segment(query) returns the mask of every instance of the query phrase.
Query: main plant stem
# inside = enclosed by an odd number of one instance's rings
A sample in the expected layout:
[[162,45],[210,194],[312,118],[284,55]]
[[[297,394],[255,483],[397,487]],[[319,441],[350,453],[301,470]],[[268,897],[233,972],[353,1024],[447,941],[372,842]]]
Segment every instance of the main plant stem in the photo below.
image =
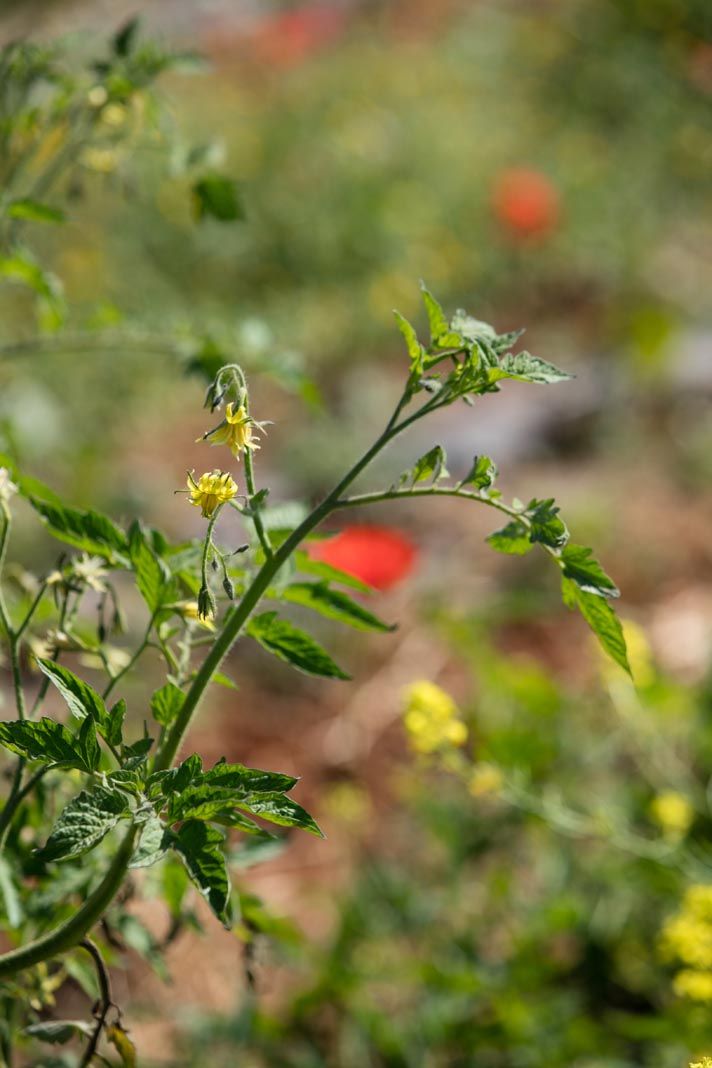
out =
[[[238,604],[228,612],[223,627],[195,677],[173,726],[167,733],[155,759],[154,770],[165,770],[172,765],[208,685],[276,574],[307,535],[338,507],[341,495],[387,444],[418,417],[422,409],[398,423],[398,416],[407,402],[407,397],[402,397],[393,415],[381,435],[330,492],[265,562]],[[0,956],[0,979],[10,976],[26,968],[76,947],[100,918],[122,885],[133,852],[137,829],[132,823],[102,881],[78,911],[67,921],[30,944]]]

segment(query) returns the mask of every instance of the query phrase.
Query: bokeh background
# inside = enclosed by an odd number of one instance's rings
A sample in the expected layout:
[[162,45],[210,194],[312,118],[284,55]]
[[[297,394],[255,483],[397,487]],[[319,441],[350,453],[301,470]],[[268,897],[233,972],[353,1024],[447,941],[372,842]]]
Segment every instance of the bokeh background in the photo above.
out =
[[[199,751],[303,775],[299,793],[329,834],[326,842],[299,842],[239,875],[246,925],[238,932],[183,933],[168,952],[171,987],[150,968],[151,938],[162,918],[142,905],[116,988],[146,1064],[314,1068],[510,1068],[675,1068],[712,1048],[712,905],[689,890],[712,879],[708,785],[712,771],[712,417],[712,9],[706,0],[334,0],[330,3],[210,2],[3,2],[0,37],[64,42],[70,64],[80,69],[127,17],[141,14],[141,34],[206,59],[163,75],[155,93],[160,118],[114,146],[111,129],[136,117],[107,114],[107,147],[81,160],[81,176],[56,194],[70,205],[68,224],[33,235],[34,247],[63,283],[68,317],[51,341],[36,338],[32,296],[8,284],[0,290],[0,446],[75,501],[127,516],[143,514],[178,538],[199,532],[200,522],[172,492],[204,457],[193,439],[205,429],[200,379],[185,373],[180,346],[246,361],[257,417],[274,420],[260,455],[259,478],[279,500],[315,499],[380,427],[396,396],[405,361],[391,308],[422,324],[417,283],[422,277],[449,309],[461,306],[503,330],[527,326],[527,348],[577,374],[573,382],[546,390],[514,385],[403,440],[382,461],[381,474],[396,474],[438,438],[456,475],[478,451],[496,459],[506,493],[556,497],[578,541],[593,543],[621,587],[637,686],[602,661],[584,629],[568,617],[539,561],[497,559],[483,543],[489,519],[445,502],[367,513],[360,520],[386,526],[400,547],[380,569],[371,605],[400,628],[386,637],[323,635],[355,676],[351,684],[302,681],[240,645],[228,666],[240,689],[215,692],[194,734]],[[422,753],[401,722],[405,688],[424,678],[452,693],[469,731],[462,759]],[[237,177],[244,219],[196,222],[189,193],[191,157]],[[173,340],[150,347],[106,342],[120,332]],[[53,549],[28,530],[25,561]],[[61,340],[87,328],[96,332],[96,348]],[[371,542],[357,566],[373,567],[381,542]]]

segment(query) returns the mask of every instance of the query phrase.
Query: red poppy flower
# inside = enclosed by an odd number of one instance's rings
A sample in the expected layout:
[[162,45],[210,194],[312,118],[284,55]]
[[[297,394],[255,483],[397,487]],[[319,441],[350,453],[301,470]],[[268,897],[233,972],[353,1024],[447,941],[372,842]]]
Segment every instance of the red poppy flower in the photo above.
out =
[[390,589],[413,570],[418,550],[409,539],[396,530],[375,525],[349,525],[334,537],[309,545],[309,555],[347,573],[380,590]]
[[502,171],[496,180],[492,194],[492,206],[497,219],[509,230],[511,235],[520,238],[533,238],[546,236],[557,226],[560,216],[560,201],[558,191],[546,176],[535,170],[519,168]]
[[308,4],[268,17],[262,22],[252,38],[253,53],[262,62],[276,67],[287,68],[298,65],[339,37],[346,19],[342,11],[330,8],[327,3]]

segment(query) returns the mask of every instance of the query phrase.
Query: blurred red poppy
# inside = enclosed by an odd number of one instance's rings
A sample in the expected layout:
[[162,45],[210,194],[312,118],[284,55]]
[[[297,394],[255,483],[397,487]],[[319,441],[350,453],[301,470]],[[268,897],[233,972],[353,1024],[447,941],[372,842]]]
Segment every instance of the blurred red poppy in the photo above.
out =
[[362,524],[348,526],[332,538],[311,544],[308,550],[311,557],[325,562],[357,578],[379,590],[389,589],[409,574],[413,569],[417,556],[417,548],[406,536],[393,529],[375,525]]
[[286,68],[298,65],[320,50],[332,43],[341,33],[345,24],[345,13],[324,3],[308,4],[265,18],[252,37],[253,54],[262,62],[277,67]]
[[560,200],[558,191],[548,178],[536,170],[517,168],[501,172],[495,182],[492,193],[492,205],[496,217],[510,232],[512,236],[519,238],[534,238],[546,236],[557,226],[560,216]]

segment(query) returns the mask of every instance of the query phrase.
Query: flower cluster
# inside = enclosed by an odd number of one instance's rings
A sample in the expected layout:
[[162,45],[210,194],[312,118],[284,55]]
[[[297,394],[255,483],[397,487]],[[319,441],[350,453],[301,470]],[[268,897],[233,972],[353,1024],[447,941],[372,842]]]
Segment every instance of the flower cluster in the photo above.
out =
[[452,746],[462,746],[467,738],[467,729],[453,700],[445,691],[430,681],[423,680],[412,684],[406,691],[405,700],[404,722],[412,747],[419,753],[428,754]]
[[673,985],[676,994],[698,1001],[712,1002],[712,885],[697,884],[689,887],[684,896],[681,909],[666,921],[661,934],[661,949],[666,958],[679,960],[684,966],[674,978]]
[[692,1063],[691,1062],[689,1068],[712,1068],[712,1057],[704,1056],[701,1061]]

